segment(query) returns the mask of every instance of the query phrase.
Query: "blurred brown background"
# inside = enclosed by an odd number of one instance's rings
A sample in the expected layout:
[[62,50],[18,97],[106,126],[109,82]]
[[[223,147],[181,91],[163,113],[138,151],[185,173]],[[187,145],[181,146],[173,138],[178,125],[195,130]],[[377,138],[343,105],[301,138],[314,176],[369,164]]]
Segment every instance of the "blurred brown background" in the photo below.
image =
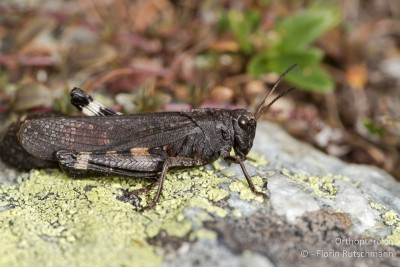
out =
[[346,161],[375,165],[388,171],[400,180],[400,2],[395,0],[301,1],[229,1],[107,0],[57,1],[53,0],[19,1],[3,0],[0,4],[0,114],[3,122],[9,122],[25,112],[55,110],[70,114],[77,114],[69,104],[69,90],[75,86],[88,90],[101,102],[125,113],[185,109],[197,107],[244,108],[253,110],[283,70],[296,62],[300,66],[288,76],[280,90],[294,85],[299,89],[277,102],[263,119],[277,120],[294,136]]

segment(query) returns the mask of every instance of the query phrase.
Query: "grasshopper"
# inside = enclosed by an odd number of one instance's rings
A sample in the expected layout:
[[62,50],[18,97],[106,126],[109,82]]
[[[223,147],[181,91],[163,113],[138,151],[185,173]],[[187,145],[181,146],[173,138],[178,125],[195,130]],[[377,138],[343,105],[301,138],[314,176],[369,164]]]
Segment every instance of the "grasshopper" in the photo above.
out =
[[[257,191],[254,186],[244,164],[247,155],[252,147],[258,119],[277,100],[295,88],[290,88],[277,96],[267,106],[265,103],[268,97],[277,87],[282,78],[296,66],[293,65],[283,73],[270,91],[261,102],[254,114],[245,109],[230,110],[209,108],[188,110],[175,112],[158,112],[129,115],[123,115],[93,100],[91,96],[79,88],[74,88],[71,92],[71,103],[88,116],[60,116],[30,119],[25,120],[21,125],[18,132],[18,139],[24,150],[35,158],[45,161],[57,162],[63,171],[72,177],[103,175],[121,175],[140,178],[156,178],[158,187],[151,203],[147,208],[154,207],[160,196],[167,172],[170,168],[203,166],[214,161],[220,157],[238,163],[241,167],[250,189],[256,194],[264,194]],[[234,156],[229,155],[233,148]]]

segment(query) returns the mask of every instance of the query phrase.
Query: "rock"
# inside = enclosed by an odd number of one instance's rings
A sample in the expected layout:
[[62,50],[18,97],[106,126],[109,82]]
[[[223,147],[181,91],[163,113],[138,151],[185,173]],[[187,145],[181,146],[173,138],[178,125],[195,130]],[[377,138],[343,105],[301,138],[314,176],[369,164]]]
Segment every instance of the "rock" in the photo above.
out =
[[277,176],[271,177],[268,181],[268,188],[270,192],[274,192],[270,198],[270,202],[273,208],[277,214],[285,216],[288,221],[295,224],[296,218],[301,216],[307,212],[319,210],[320,208],[318,202],[315,197],[305,192],[303,188],[293,185],[293,182],[288,178],[280,175],[279,177]]
[[[390,175],[374,167],[349,164],[324,154],[307,145],[294,140],[276,125],[260,121],[253,149],[246,164],[256,187],[267,192],[268,199],[256,196],[250,191],[239,166],[221,161],[199,168],[169,171],[159,204],[152,211],[138,212],[138,205],[144,205],[151,200],[155,190],[148,193],[134,193],[139,189],[150,183],[144,179],[106,178],[73,179],[56,170],[33,171],[25,178],[11,178],[0,177],[0,266],[121,266],[302,266],[351,266],[355,265],[378,266],[399,266],[400,226],[399,219],[400,205],[400,185]],[[1,175],[8,175],[8,171],[1,171]]]

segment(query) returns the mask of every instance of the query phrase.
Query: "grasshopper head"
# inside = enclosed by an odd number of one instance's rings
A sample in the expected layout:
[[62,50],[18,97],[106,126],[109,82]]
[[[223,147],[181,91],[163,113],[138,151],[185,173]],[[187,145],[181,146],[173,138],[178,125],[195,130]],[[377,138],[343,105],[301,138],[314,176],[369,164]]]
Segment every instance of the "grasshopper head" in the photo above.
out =
[[233,118],[234,140],[234,148],[235,154],[244,160],[246,156],[252,147],[256,129],[256,120],[253,114],[246,110],[243,109],[233,110]]
[[297,66],[294,64],[281,74],[279,78],[269,93],[263,99],[254,115],[247,110],[239,109],[233,111],[233,118],[234,140],[234,148],[235,154],[245,161],[246,156],[252,147],[255,134],[257,121],[263,113],[267,111],[272,105],[274,103],[280,98],[296,88],[291,88],[281,93],[276,97],[267,105],[265,105],[266,100],[277,87],[283,77],[294,68]]

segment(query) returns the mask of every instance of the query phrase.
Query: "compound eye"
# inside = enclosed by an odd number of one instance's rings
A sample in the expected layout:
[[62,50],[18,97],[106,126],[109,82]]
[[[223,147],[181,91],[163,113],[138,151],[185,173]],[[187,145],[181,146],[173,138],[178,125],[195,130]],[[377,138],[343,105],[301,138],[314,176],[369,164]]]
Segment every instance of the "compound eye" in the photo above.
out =
[[238,123],[239,125],[242,129],[247,127],[249,120],[246,116],[243,116],[239,117]]

